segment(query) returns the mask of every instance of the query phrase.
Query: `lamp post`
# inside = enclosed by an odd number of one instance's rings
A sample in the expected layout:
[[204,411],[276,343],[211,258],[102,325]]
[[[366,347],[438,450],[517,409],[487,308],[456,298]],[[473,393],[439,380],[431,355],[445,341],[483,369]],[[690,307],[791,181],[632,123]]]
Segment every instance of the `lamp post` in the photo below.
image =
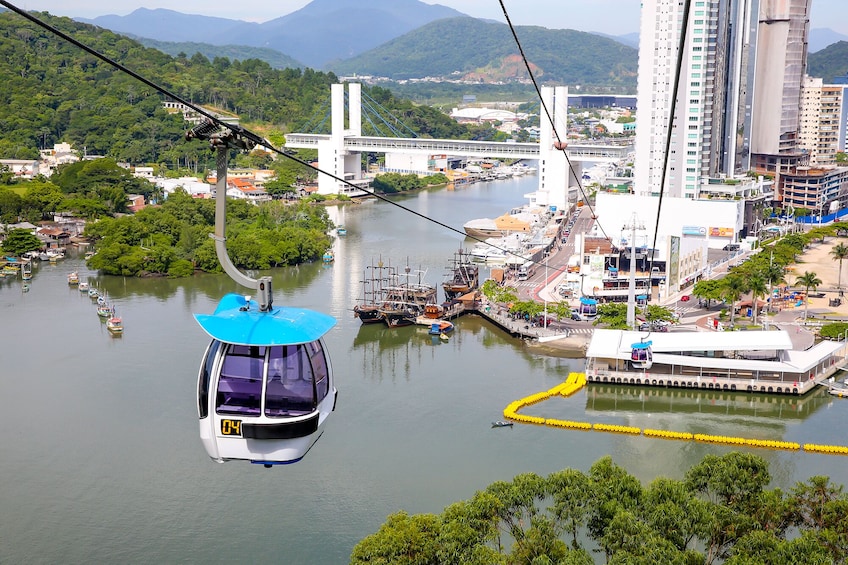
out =
[[544,297],[544,322],[543,327],[546,329],[548,325],[547,296],[548,270],[548,260],[549,254],[547,251],[545,254],[545,271],[544,288],[545,292]]
[[635,325],[635,272],[636,250],[636,229],[645,229],[639,222],[635,213],[633,213],[630,224],[622,226],[622,230],[630,228],[631,232],[631,247],[630,268],[628,289],[627,317],[626,321],[629,328],[634,329]]

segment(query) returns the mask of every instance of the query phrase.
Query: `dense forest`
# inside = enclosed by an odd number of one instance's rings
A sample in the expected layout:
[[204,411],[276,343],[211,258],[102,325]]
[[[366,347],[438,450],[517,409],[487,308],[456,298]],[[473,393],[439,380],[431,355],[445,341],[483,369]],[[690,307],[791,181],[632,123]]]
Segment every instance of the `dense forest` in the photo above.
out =
[[[332,65],[336,73],[358,73],[389,77],[397,80],[424,77],[478,78],[479,82],[493,82],[503,80],[529,79],[526,69],[518,56],[518,49],[507,25],[465,17],[445,19],[432,22],[361,55]],[[571,85],[636,88],[637,50],[608,38],[573,30],[554,30],[533,26],[518,26],[516,30],[526,54],[533,67],[536,78],[543,82]]]
[[467,500],[450,505],[440,514],[409,514],[402,512],[391,515],[376,533],[363,539],[353,550],[350,564],[439,565],[592,565],[598,561],[614,565],[675,565],[844,564],[848,559],[848,497],[841,486],[831,483],[827,477],[815,476],[785,492],[778,488],[768,489],[771,478],[766,460],[751,454],[732,452],[721,456],[709,455],[690,469],[682,480],[659,477],[646,486],[607,456],[595,463],[587,474],[568,468],[545,477],[532,473],[520,474],[511,481],[497,481]]
[[[173,167],[197,166],[199,161],[208,165],[211,156],[202,141],[184,142],[183,136],[186,126],[180,115],[167,113],[161,106],[165,98],[156,91],[12,12],[0,13],[0,80],[5,87],[0,91],[0,158],[37,159],[39,149],[51,148],[55,142],[69,142],[77,151],[110,157],[132,164],[161,164]],[[104,29],[43,13],[38,16],[53,26],[188,101],[218,111],[238,114],[242,124],[281,146],[284,134],[292,131],[321,132],[316,128],[301,130],[311,123],[321,123],[329,108],[330,85],[339,81],[335,74],[297,69],[274,69],[267,63],[254,59],[233,62],[220,56],[211,61],[198,52],[191,57],[171,56]],[[471,139],[490,139],[496,131],[489,127],[469,128],[458,124],[439,111],[396,98],[386,89],[365,87],[363,92],[420,136]]]

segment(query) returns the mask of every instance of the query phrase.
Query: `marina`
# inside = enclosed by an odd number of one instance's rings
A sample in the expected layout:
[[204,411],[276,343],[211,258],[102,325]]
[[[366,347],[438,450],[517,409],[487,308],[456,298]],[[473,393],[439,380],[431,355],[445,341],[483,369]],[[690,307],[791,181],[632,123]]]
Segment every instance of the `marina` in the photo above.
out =
[[[491,429],[511,401],[552,388],[586,366],[584,358],[570,359],[537,339],[516,339],[476,314],[451,319],[456,328],[447,341],[429,335],[427,325],[392,329],[383,324],[364,324],[349,311],[363,294],[362,275],[380,255],[441,271],[464,241],[456,236],[425,227],[412,231],[393,207],[378,203],[346,210],[347,237],[335,243],[335,265],[326,269],[321,262],[271,272],[279,304],[300,304],[332,314],[339,323],[328,335],[340,399],[324,434],[301,463],[271,470],[242,465],[211,463],[197,437],[197,364],[209,341],[192,316],[195,311],[213,311],[221,294],[238,290],[221,275],[201,275],[187,279],[106,277],[90,271],[72,251],[63,262],[37,266],[31,292],[20,294],[20,279],[0,279],[4,323],[18,330],[6,336],[9,350],[28,351],[35,338],[53,344],[38,355],[9,356],[0,379],[0,394],[20,400],[10,404],[0,470],[17,488],[2,490],[0,504],[19,511],[0,516],[0,526],[11,543],[4,546],[4,557],[12,562],[110,562],[123,555],[164,563],[182,560],[308,563],[347,563],[352,547],[400,509],[412,513],[438,512],[492,483],[529,472],[545,475],[568,467],[586,471],[605,454],[646,483],[659,476],[679,478],[706,454],[723,454],[732,447],[702,442],[689,444],[614,433],[590,433],[530,425]],[[844,400],[818,389],[801,396],[589,383],[574,395],[537,405],[532,413],[546,418],[792,442],[844,444]],[[403,198],[404,204],[459,226],[472,204],[480,215],[498,215],[529,190],[515,180],[474,184],[461,191],[434,190]],[[786,489],[812,475],[828,475],[835,483],[848,484],[848,471],[831,455],[757,449],[777,471],[773,484]],[[123,339],[110,339],[104,323],[65,277],[74,270],[113,303],[129,328]],[[298,486],[285,491],[286,506],[273,496],[284,483]],[[30,425],[33,405],[44,409],[39,425]],[[245,532],[244,515],[265,515]],[[478,264],[481,281],[490,277],[491,267]],[[62,326],[42,323],[60,313]],[[56,464],[39,464],[47,454]]]

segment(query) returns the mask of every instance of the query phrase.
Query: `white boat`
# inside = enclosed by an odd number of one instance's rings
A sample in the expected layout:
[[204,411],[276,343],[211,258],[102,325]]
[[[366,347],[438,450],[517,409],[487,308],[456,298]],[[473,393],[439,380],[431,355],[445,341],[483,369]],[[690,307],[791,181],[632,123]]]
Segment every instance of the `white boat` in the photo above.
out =
[[88,282],[80,281],[78,284],[78,290],[81,292],[85,292],[86,294],[89,290],[89,284]]
[[73,286],[79,284],[80,280],[77,272],[72,272],[67,275],[67,278],[68,284]]

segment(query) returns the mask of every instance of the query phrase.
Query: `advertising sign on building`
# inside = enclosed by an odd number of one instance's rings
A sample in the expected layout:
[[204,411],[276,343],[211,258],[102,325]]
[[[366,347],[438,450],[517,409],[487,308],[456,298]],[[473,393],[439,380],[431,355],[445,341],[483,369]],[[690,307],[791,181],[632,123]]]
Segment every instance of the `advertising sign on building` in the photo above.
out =
[[688,235],[705,236],[707,232],[706,228],[702,226],[688,226],[684,225],[682,228],[682,235]]
[[711,237],[734,237],[734,228],[718,227],[710,227],[709,233]]
[[679,272],[680,250],[680,238],[676,236],[670,236],[669,249],[669,257],[667,265],[668,289],[671,291],[679,288]]

